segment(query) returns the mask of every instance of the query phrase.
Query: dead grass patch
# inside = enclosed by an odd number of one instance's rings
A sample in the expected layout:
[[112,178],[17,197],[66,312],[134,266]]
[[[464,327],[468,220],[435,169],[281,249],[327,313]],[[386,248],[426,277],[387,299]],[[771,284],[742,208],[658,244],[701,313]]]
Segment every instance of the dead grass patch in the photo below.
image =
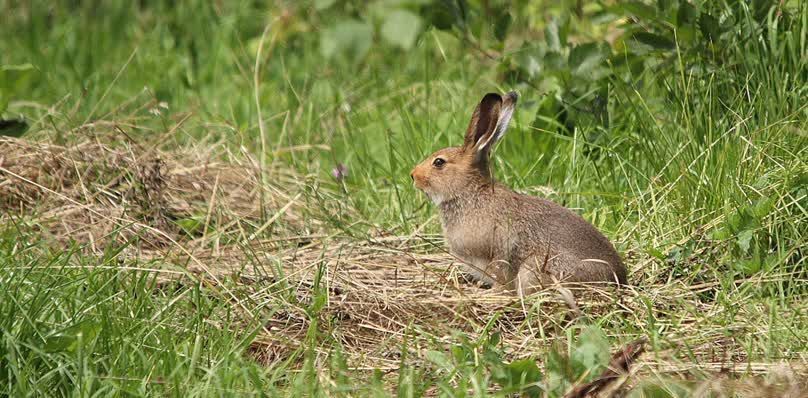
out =
[[224,161],[223,154],[195,152],[191,150],[171,153],[127,143],[111,145],[88,139],[67,147],[0,136],[0,211],[3,217],[30,217],[50,236],[60,242],[75,241],[88,244],[96,251],[101,249],[95,244],[114,236],[119,243],[129,242],[136,237],[147,250],[165,248],[177,242],[188,242],[207,237],[207,233],[215,225],[217,238],[242,234],[261,222],[263,216],[283,209],[276,224],[282,228],[293,228],[300,223],[299,203],[295,203],[289,193],[299,189],[294,183],[301,179],[289,170],[275,170],[273,177],[274,184],[264,188],[258,182],[260,175],[254,161],[247,157],[242,162]]

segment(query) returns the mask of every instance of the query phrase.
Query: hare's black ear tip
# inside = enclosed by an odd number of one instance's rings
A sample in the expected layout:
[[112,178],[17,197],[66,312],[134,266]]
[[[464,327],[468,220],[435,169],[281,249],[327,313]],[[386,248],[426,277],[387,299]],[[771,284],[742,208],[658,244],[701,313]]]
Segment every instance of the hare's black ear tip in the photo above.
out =
[[484,95],[482,99],[483,102],[488,101],[499,101],[503,100],[501,95],[497,93],[492,92]]
[[515,91],[509,91],[505,96],[507,100],[513,103],[516,103],[519,97],[519,94]]

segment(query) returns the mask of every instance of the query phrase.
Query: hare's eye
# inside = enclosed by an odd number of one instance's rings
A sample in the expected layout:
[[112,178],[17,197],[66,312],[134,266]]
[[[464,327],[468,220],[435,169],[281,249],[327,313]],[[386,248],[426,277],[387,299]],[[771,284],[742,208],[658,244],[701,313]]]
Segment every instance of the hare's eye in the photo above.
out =
[[442,158],[438,157],[433,162],[433,166],[437,168],[442,168],[446,162],[446,160]]

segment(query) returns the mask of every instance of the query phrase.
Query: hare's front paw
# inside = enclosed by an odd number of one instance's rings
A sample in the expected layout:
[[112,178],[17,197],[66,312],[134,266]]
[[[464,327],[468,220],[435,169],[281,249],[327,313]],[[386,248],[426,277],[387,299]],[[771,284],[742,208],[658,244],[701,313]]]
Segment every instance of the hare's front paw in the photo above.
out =
[[460,272],[459,275],[462,282],[469,284],[486,289],[489,289],[493,287],[493,284],[488,281],[481,280],[475,274],[466,272]]

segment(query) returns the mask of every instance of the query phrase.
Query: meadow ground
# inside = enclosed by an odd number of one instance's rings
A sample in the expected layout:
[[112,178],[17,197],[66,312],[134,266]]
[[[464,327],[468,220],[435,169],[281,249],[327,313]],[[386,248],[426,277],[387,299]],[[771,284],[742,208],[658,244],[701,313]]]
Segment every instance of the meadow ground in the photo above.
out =
[[[761,31],[725,28],[721,37],[743,36],[745,40],[721,49],[717,39],[705,57],[675,47],[626,79],[614,53],[604,68],[611,70],[597,123],[561,118],[551,88],[566,81],[520,81],[503,66],[526,51],[511,37],[498,49],[425,24],[408,50],[374,40],[361,56],[329,57],[319,34],[327,11],[288,3],[144,2],[132,5],[0,1],[1,116],[9,121],[23,114],[29,127],[22,137],[0,136],[0,395],[243,396],[503,396],[507,394],[563,396],[599,376],[613,354],[638,339],[648,339],[643,352],[611,388],[633,396],[798,396],[808,391],[808,270],[805,259],[808,215],[808,5],[783,1],[762,17]],[[460,143],[472,109],[484,92],[518,89],[522,97],[509,133],[495,151],[495,177],[518,190],[550,198],[582,214],[611,238],[627,262],[630,286],[619,292],[593,290],[577,300],[582,314],[576,318],[553,290],[520,299],[496,294],[464,282],[442,238],[435,208],[410,185],[409,169],[433,150]],[[615,22],[602,29],[582,16],[572,27],[571,41],[614,33]],[[722,26],[738,11],[725,5]],[[531,12],[558,12],[550,5]]]

